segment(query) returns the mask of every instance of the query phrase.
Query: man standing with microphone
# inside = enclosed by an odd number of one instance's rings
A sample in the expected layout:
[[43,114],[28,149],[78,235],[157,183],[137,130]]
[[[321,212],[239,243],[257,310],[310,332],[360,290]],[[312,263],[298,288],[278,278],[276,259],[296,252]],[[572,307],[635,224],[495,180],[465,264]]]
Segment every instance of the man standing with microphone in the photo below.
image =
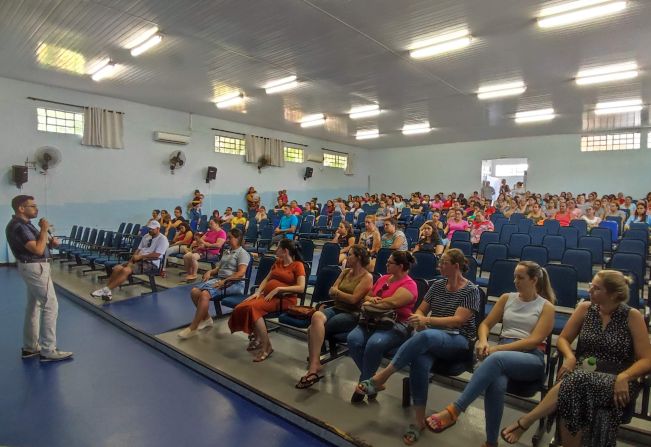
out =
[[27,286],[27,297],[23,335],[22,359],[39,356],[41,362],[59,361],[71,358],[74,353],[57,350],[56,341],[56,327],[58,312],[58,302],[50,275],[50,264],[51,260],[50,249],[59,245],[59,241],[49,233],[50,224],[43,218],[39,220],[40,231],[30,221],[38,216],[38,209],[33,196],[20,195],[12,198],[12,207],[15,213],[6,228],[6,235],[8,243],[16,259],[18,270]]

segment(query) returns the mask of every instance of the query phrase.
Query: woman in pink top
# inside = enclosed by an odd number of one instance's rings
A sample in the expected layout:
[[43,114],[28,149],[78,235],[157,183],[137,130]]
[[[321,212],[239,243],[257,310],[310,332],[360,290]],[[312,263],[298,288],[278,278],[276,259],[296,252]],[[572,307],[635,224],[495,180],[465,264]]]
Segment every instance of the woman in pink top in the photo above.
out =
[[462,218],[462,212],[459,210],[457,210],[454,215],[454,219],[448,220],[447,225],[444,231],[448,240],[451,241],[453,235],[455,231],[467,231],[469,226],[468,222],[464,221]]
[[554,219],[560,223],[560,226],[566,227],[569,226],[571,219],[572,221],[572,214],[568,211],[565,203],[561,202],[559,205],[559,211],[554,215]]
[[183,258],[187,276],[184,278],[188,281],[192,281],[197,278],[198,262],[201,257],[210,256],[215,256],[219,254],[226,239],[226,232],[222,229],[217,221],[211,219],[208,224],[209,229],[204,235],[193,242],[190,252],[186,253]]
[[[359,324],[349,334],[347,340],[350,355],[361,372],[359,381],[370,379],[378,369],[385,353],[400,345],[407,339],[409,332],[407,322],[418,296],[417,283],[407,274],[415,262],[413,255],[407,251],[394,251],[387,262],[387,275],[382,276],[375,284],[370,294],[364,298],[363,308],[374,310],[394,310],[396,314],[396,321],[391,329],[373,329]],[[364,399],[364,395],[356,390],[351,399],[353,403],[360,402]],[[367,395],[370,400],[374,399],[376,395]]]

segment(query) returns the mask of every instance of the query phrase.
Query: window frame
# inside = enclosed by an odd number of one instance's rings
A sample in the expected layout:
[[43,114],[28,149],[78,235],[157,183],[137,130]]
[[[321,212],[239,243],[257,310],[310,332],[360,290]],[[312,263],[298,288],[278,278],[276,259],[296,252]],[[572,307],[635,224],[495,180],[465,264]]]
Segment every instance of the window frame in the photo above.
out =
[[305,163],[305,150],[299,147],[290,145],[284,145],[283,150],[283,154],[285,162],[298,163]]
[[347,166],[348,158],[348,154],[329,152],[323,152],[323,166],[333,168],[345,170]]
[[[227,155],[231,155],[244,156],[246,148],[245,145],[245,139],[217,134],[216,133],[214,141],[214,152]],[[231,141],[223,141],[225,140],[233,140]]]
[[[580,150],[582,153],[597,152],[614,152],[632,150],[637,150],[641,149],[641,139],[642,133],[638,130],[626,131],[628,132],[590,134],[581,136],[580,145]],[[601,139],[604,143],[598,143],[595,139]],[[621,142],[622,139],[633,140],[629,141]],[[622,146],[632,146],[630,147],[620,147]]]
[[84,114],[80,112],[36,106],[36,127],[37,131],[42,132],[53,133],[65,135],[75,135],[83,137],[84,125]]

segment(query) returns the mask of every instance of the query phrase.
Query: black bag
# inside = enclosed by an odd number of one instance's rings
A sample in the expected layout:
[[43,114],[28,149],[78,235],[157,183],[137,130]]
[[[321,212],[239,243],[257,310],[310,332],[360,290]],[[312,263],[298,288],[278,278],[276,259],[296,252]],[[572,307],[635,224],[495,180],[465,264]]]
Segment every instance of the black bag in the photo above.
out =
[[363,327],[367,328],[369,330],[389,330],[393,328],[397,321],[397,314],[395,310],[389,309],[378,309],[368,306],[362,306],[360,318],[358,324]]

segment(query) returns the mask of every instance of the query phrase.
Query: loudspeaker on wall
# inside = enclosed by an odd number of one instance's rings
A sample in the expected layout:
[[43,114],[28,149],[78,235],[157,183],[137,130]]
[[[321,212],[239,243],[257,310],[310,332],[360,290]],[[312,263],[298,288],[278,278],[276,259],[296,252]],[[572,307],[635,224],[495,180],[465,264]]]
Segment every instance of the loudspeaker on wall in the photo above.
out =
[[209,166],[207,169],[206,179],[206,183],[208,183],[212,180],[216,180],[217,168],[213,166]]
[[12,165],[12,181],[16,184],[19,189],[22,185],[28,181],[28,170],[27,166],[19,165]]
[[313,168],[311,167],[306,167],[304,176],[304,180],[308,179],[306,178],[311,178],[313,174]]

